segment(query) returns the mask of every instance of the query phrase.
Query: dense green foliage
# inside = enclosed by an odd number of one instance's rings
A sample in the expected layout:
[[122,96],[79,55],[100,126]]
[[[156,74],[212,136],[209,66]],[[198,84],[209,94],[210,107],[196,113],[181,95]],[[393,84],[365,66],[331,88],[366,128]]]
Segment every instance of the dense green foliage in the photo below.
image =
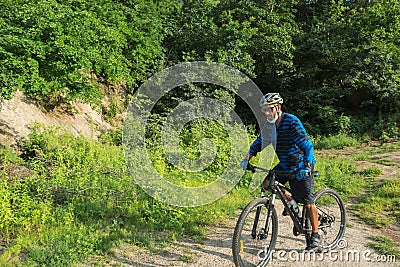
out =
[[[102,96],[104,85],[118,88],[127,94],[131,93],[154,72],[182,61],[203,60],[221,62],[237,68],[254,79],[263,92],[280,91],[286,100],[285,110],[299,115],[308,127],[311,134],[361,133],[370,132],[375,137],[398,135],[400,97],[400,5],[398,1],[337,0],[333,1],[322,0],[312,1],[301,0],[279,1],[255,0],[201,1],[197,0],[185,1],[101,0],[79,1],[33,0],[5,0],[0,5],[0,53],[1,65],[0,98],[10,98],[16,90],[23,90],[28,95],[37,99],[49,108],[76,98],[96,104]],[[254,123],[253,118],[245,104],[236,99],[236,109],[249,125]],[[188,99],[190,87],[184,87],[174,93],[175,99]]]
[[[114,136],[109,135],[101,138],[102,142],[88,140],[82,137],[78,138],[62,133],[55,129],[46,129],[36,126],[28,141],[24,142],[22,155],[18,156],[5,150],[0,150],[0,239],[7,248],[0,256],[0,265],[13,264],[27,266],[68,266],[85,259],[92,255],[104,253],[121,242],[144,246],[150,245],[154,242],[168,242],[182,235],[201,236],[205,226],[211,223],[224,214],[232,214],[244,203],[248,201],[249,195],[246,188],[239,188],[216,202],[199,208],[184,208],[168,206],[155,200],[140,189],[128,171],[121,146],[114,144],[121,142]],[[194,177],[191,173],[181,174],[182,182],[192,179],[192,186],[196,186],[199,175]],[[158,168],[173,173],[174,169],[166,163],[155,162]],[[162,231],[162,238],[154,233]]]
[[[399,102],[400,30],[400,5],[398,1],[317,1],[313,4],[300,4],[297,19],[302,32],[295,38],[296,50],[295,62],[296,68],[296,80],[294,86],[293,97],[304,101],[298,101],[293,105],[296,110],[303,110],[306,118],[314,117],[311,121],[316,133],[348,132],[362,133],[371,130],[386,130],[391,128],[390,124],[398,123]],[[395,129],[394,135],[398,135]]]
[[1,37],[0,41],[1,75],[1,97],[9,98],[15,90],[23,90],[28,95],[53,106],[77,98],[91,102],[98,100],[102,95],[98,88],[99,81],[106,83],[112,83],[127,87],[134,87],[145,80],[150,72],[159,66],[159,62],[163,50],[161,46],[162,36],[161,18],[155,4],[147,1],[99,1],[95,0],[91,1],[22,0],[20,1],[2,1],[0,8]]

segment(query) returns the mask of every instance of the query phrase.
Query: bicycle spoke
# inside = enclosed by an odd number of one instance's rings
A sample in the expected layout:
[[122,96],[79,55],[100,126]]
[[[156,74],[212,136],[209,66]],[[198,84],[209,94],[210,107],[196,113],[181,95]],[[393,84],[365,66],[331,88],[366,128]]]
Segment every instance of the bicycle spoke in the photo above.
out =
[[[276,234],[277,228],[276,214],[275,209],[272,213],[268,231],[264,230],[268,210],[265,205],[267,200],[265,199],[258,199],[258,203],[256,202],[250,203],[248,207],[244,211],[241,216],[236,227],[234,236],[233,245],[234,260],[240,265],[236,266],[265,266],[268,262],[268,257],[270,257],[276,241],[277,233]],[[257,206],[259,209],[259,219],[255,229],[255,236],[252,234],[257,211]]]
[[325,190],[320,194],[316,194],[315,204],[316,204],[318,211],[318,215],[319,231],[322,238],[322,245],[324,249],[331,249],[336,246],[338,241],[343,237],[345,229],[345,222],[346,222],[344,205],[338,194],[332,190]]

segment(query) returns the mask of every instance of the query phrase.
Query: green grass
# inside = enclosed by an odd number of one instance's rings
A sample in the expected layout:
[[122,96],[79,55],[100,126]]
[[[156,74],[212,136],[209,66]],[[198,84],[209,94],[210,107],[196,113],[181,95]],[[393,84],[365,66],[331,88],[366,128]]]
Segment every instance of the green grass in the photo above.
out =
[[370,161],[376,163],[387,166],[395,166],[398,164],[392,161],[387,159],[377,158],[371,158]]
[[385,227],[391,224],[400,222],[400,180],[397,179],[393,180],[386,180],[380,185],[371,189],[369,193],[362,199],[360,203],[354,205],[354,210],[358,215],[369,223],[381,228]]
[[383,163],[383,165],[387,165],[388,164],[393,167],[394,163],[384,159],[383,160],[380,154],[384,154],[394,152],[400,150],[400,141],[395,140],[391,140],[391,142],[371,142],[371,141],[364,143],[367,144],[360,147],[360,151],[355,153],[353,156],[354,160],[359,161],[369,161],[379,163]]
[[372,166],[371,166],[361,171],[361,174],[366,177],[378,177],[381,173],[382,175],[382,170],[376,167]]
[[349,198],[355,196],[361,190],[365,187],[370,184],[374,181],[374,177],[369,177],[369,173],[360,172],[355,165],[352,160],[343,158],[324,158],[322,157],[317,159],[317,163],[315,167],[315,170],[319,171],[320,175],[315,179],[315,186],[316,190],[323,188],[331,188],[337,191],[345,201]]
[[[325,186],[333,188],[340,192],[344,199],[348,197],[356,197],[359,203],[352,206],[352,208],[364,221],[381,228],[385,227],[391,224],[400,222],[400,212],[398,211],[400,207],[400,180],[384,180],[381,185],[376,185],[377,179],[382,173],[382,169],[374,166],[371,166],[361,171],[357,171],[355,166],[350,159],[343,159],[339,158],[339,162],[334,158],[320,158],[317,167],[323,170],[321,176],[324,177],[322,181],[316,181],[317,187],[321,187]],[[376,143],[372,142],[371,145],[361,148],[361,151],[353,155],[353,159],[357,161],[368,161],[388,166],[396,166],[396,163],[386,158],[382,158],[379,154],[389,153],[400,149],[400,141],[395,141],[390,143]],[[366,190],[367,194],[361,198],[356,195]],[[327,140],[333,140],[331,137]]]
[[364,161],[368,160],[371,156],[371,154],[369,152],[365,151],[361,152],[360,152],[353,155],[354,160],[359,161]]
[[356,138],[348,135],[342,134],[337,134],[339,135],[329,136],[319,136],[314,140],[315,148],[318,149],[340,149],[351,146],[355,146],[360,144],[360,141]]
[[395,241],[389,238],[381,236],[373,236],[372,239],[373,241],[368,243],[368,246],[372,248],[378,253],[381,255],[390,256],[394,256],[399,259],[400,255],[399,244]]
[[190,263],[194,261],[194,257],[189,255],[181,255],[179,258],[179,260],[185,263]]
[[391,142],[381,143],[378,148],[375,152],[376,153],[382,154],[396,151],[400,149],[400,141],[396,140],[392,140]]

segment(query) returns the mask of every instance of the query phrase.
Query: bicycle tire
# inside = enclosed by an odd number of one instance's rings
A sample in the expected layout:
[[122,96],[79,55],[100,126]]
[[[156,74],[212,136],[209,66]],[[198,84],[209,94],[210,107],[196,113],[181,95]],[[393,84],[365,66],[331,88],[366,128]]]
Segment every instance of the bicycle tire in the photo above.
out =
[[[276,243],[278,232],[278,223],[277,214],[275,208],[272,208],[271,217],[269,228],[266,236],[262,233],[266,223],[266,218],[268,213],[269,199],[265,198],[258,198],[251,201],[244,209],[239,217],[234,231],[232,245],[233,260],[236,267],[248,267],[253,266],[262,267],[266,266],[271,258]],[[253,239],[252,232],[255,219],[257,208],[260,208],[260,214],[257,226],[256,237]]]
[[[318,211],[318,216],[319,232],[322,238],[322,242],[321,247],[323,251],[328,251],[334,249],[343,237],[345,232],[346,226],[346,212],[343,200],[337,192],[332,189],[327,188],[318,190],[315,195],[314,200],[316,207]],[[306,232],[311,233],[311,225],[308,218],[306,209],[304,209],[305,215],[304,228]]]

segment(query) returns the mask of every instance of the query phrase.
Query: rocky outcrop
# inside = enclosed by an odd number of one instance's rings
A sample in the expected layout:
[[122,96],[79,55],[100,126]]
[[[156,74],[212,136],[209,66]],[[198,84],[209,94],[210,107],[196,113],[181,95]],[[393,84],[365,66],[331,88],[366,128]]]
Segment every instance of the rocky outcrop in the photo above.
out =
[[73,114],[67,113],[60,110],[48,111],[43,110],[37,105],[31,101],[21,92],[17,92],[11,100],[7,100],[0,103],[0,145],[14,150],[20,139],[27,138],[30,131],[35,122],[42,124],[46,127],[60,127],[62,131],[66,131],[76,136],[83,135],[89,138],[96,139],[101,132],[111,129],[111,126],[105,121],[100,113],[92,109],[90,105],[77,102],[73,104],[74,110]]

